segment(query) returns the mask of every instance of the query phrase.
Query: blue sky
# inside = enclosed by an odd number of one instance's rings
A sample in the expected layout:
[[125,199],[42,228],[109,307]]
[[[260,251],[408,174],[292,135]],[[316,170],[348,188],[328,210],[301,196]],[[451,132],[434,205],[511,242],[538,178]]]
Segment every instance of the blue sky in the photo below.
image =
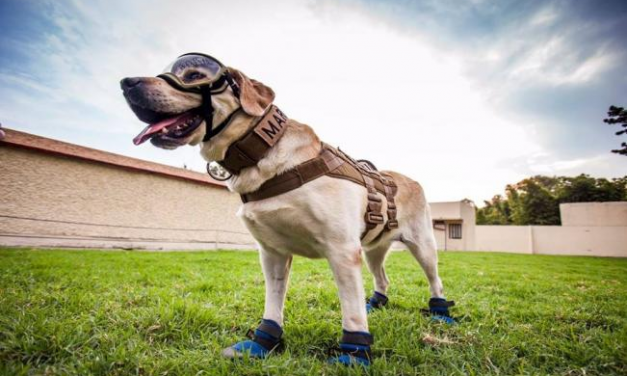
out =
[[601,121],[610,104],[627,106],[627,1],[433,1],[176,1],[91,1],[1,0],[0,9],[0,121],[6,127],[162,163],[202,170],[204,166],[197,149],[189,147],[172,152],[159,150],[149,145],[134,147],[130,139],[143,127],[126,107],[117,83],[123,76],[156,75],[176,56],[187,51],[203,51],[271,86],[277,93],[277,104],[291,117],[312,126],[329,143],[338,145],[356,157],[370,159],[380,167],[401,171],[422,183],[431,201],[456,200],[467,197],[478,202],[502,191],[505,185],[534,174],[565,175],[588,173],[595,176],[616,177],[627,174],[627,158],[608,153],[622,141]]

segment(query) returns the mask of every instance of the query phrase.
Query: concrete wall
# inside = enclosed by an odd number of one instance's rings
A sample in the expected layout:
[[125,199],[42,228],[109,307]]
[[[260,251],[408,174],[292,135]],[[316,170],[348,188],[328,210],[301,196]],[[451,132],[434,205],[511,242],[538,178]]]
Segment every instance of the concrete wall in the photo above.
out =
[[587,203],[574,203],[560,204],[560,213],[563,226],[627,226],[627,202],[589,202]]
[[532,248],[532,226],[488,226],[480,225],[476,227],[475,239],[476,237],[475,247],[470,250],[499,252],[520,253],[533,253]]
[[564,255],[580,255],[595,256],[618,257],[627,257],[627,226],[623,227],[616,226],[612,227],[601,227],[591,226],[587,227],[579,226],[533,226],[533,247],[534,253],[541,254]]
[[476,246],[473,250],[484,251],[518,253],[564,255],[579,255],[613,257],[627,257],[627,226],[606,226],[602,227],[598,226],[476,226]]
[[253,239],[234,214],[240,204],[238,196],[219,186],[157,173],[123,168],[104,163],[48,153],[0,142],[0,245],[56,246],[65,247],[109,247],[167,249],[208,249],[220,247],[253,248]]

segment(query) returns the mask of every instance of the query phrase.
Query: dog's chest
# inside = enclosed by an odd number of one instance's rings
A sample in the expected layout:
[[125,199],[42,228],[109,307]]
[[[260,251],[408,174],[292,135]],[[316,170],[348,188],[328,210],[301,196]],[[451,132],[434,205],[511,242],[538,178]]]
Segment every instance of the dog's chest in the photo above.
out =
[[[355,193],[353,188],[361,188],[354,184],[324,177],[298,189],[270,199],[246,203],[239,209],[238,215],[261,246],[268,250],[286,254],[295,254],[311,258],[326,257],[329,250],[335,242],[347,242],[358,237],[361,223],[360,218],[363,204],[361,195]],[[328,184],[333,184],[333,191],[328,190]],[[346,187],[349,191],[344,193],[342,187]]]
[[318,225],[313,217],[291,207],[284,206],[271,208],[246,208],[241,211],[240,216],[248,229],[263,248],[286,254],[295,254],[312,258],[324,257],[318,237]]

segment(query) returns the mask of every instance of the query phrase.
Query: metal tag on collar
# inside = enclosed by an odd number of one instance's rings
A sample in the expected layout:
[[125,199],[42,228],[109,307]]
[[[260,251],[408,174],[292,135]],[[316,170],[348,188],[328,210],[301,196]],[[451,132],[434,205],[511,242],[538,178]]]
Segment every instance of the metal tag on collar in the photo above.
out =
[[232,174],[219,164],[217,162],[213,161],[208,163],[207,164],[206,168],[209,175],[214,179],[218,181],[225,181],[231,178]]

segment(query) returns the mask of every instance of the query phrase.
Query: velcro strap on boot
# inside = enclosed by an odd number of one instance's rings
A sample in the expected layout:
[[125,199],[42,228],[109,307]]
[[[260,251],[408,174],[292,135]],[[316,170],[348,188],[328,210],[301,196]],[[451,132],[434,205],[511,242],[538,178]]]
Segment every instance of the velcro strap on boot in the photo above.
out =
[[272,350],[280,344],[283,331],[279,325],[275,322],[271,320],[264,320],[260,324],[255,331],[249,330],[247,335],[250,339],[259,344],[268,350]]
[[368,301],[369,304],[374,308],[380,308],[386,305],[388,301],[388,297],[382,294],[375,291],[372,296]]
[[437,307],[447,307],[445,308],[451,307],[455,305],[455,301],[448,301],[444,299],[440,298],[431,298],[429,302],[429,306],[430,308]]
[[364,332],[352,332],[344,330],[343,333],[340,345],[340,351],[345,354],[370,360],[371,354],[370,345],[373,344],[373,337],[371,334]]
[[420,310],[427,315],[438,315],[443,316],[450,317],[450,314],[448,308],[455,305],[455,301],[448,301],[443,298],[431,298],[429,301],[429,309]]

